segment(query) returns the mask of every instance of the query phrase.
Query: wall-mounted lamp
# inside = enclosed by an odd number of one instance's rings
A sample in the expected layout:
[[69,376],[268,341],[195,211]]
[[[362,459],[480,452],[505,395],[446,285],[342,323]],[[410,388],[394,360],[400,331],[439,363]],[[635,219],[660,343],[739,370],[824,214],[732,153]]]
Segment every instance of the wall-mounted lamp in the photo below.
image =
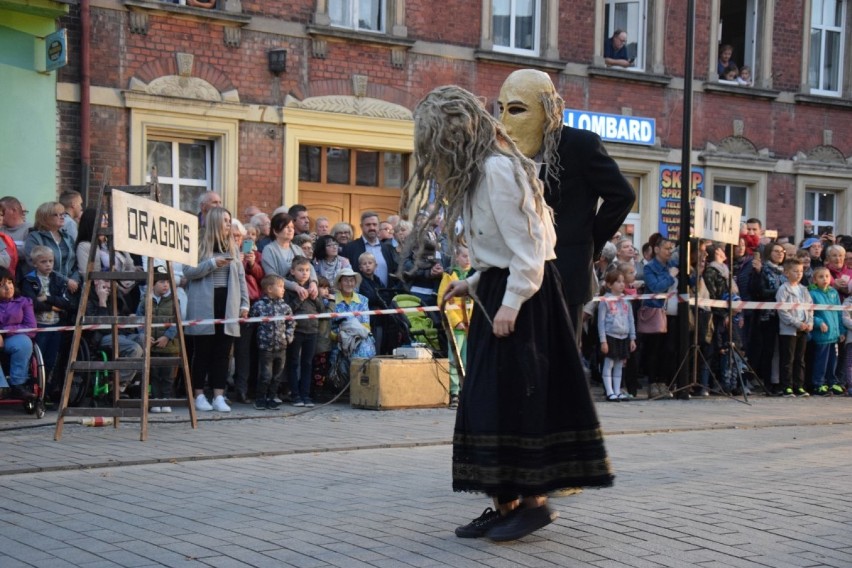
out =
[[286,61],[287,53],[286,49],[274,49],[269,51],[268,52],[268,68],[270,72],[277,76],[286,71]]

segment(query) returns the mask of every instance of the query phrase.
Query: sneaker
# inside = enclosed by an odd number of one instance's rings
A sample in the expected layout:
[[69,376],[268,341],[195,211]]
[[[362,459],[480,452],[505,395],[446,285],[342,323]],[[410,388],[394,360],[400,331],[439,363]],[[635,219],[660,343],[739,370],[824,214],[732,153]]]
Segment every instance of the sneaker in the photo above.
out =
[[283,403],[283,400],[279,397],[277,396],[273,398],[274,402],[278,403],[279,405]]
[[836,395],[842,395],[844,394],[844,390],[842,386],[836,384],[831,386],[831,392]]
[[652,399],[657,397],[660,393],[659,391],[659,387],[657,383],[651,383],[648,387],[648,399]]
[[490,507],[487,507],[481,515],[467,524],[456,528],[455,531],[456,536],[460,538],[479,538],[485,536],[487,532],[509,516],[504,517]]
[[487,532],[487,537],[496,542],[502,542],[520,539],[550,524],[559,516],[557,512],[551,511],[547,505],[543,505],[536,507],[527,507],[523,505],[514,510],[512,515],[507,518],[505,522],[497,524]]
[[673,394],[669,389],[668,385],[664,383],[659,383],[658,386],[659,395],[663,398],[671,399],[675,396]]
[[784,389],[783,388],[782,395],[783,397],[790,398],[795,398],[796,396],[792,388],[788,387]]
[[165,406],[161,407],[161,412],[164,413],[170,413],[172,412],[172,408],[168,406]]
[[796,391],[797,396],[802,397],[809,397],[810,393],[800,386]]
[[702,397],[709,397],[710,395],[709,390],[706,388],[701,388],[697,394],[697,396]]
[[152,413],[160,413],[162,412],[162,408],[158,406],[153,406],[149,408],[149,412]]
[[223,396],[220,395],[215,397],[212,403],[212,409],[218,412],[230,412],[231,410],[230,406],[226,402]]
[[619,401],[630,401],[632,398],[629,394],[622,392],[617,395]]
[[303,400],[305,408],[306,407],[313,407],[316,405],[315,404],[312,400],[308,398]]
[[195,400],[195,406],[196,410],[201,411],[212,411],[213,408],[204,394],[202,393],[197,396]]
[[290,404],[295,407],[303,407],[306,405],[305,404],[302,400],[298,399],[296,399]]
[[819,396],[829,396],[831,395],[831,391],[827,385],[823,385],[816,389],[818,390],[814,393]]
[[254,402],[254,408],[258,410],[263,410],[267,409],[267,399],[264,397],[257,397]]
[[279,408],[280,408],[281,404],[274,401],[276,400],[272,399],[266,399],[266,404],[265,408],[269,410],[275,410]]
[[452,409],[458,408],[459,402],[459,396],[457,395],[451,395],[450,398],[448,407]]

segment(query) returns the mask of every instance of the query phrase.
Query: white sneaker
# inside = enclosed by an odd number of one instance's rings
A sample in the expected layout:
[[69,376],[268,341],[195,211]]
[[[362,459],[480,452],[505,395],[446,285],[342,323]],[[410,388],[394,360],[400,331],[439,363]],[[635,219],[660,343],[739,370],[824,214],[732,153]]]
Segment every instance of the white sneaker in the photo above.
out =
[[230,412],[231,410],[230,406],[226,402],[223,396],[219,395],[214,398],[212,405],[212,409],[219,412]]
[[154,407],[150,407],[149,410],[152,413],[160,413],[162,412],[162,408],[158,406],[152,406]]
[[163,413],[170,413],[172,412],[172,408],[168,406],[163,406],[165,407],[161,407],[160,411]]
[[201,411],[212,411],[213,408],[203,393],[196,397],[195,402],[195,406],[196,410]]

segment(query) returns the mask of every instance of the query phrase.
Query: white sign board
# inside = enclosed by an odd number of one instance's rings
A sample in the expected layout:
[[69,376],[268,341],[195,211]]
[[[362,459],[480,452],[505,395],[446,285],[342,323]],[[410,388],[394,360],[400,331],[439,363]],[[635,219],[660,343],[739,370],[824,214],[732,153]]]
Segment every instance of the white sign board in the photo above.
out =
[[112,191],[112,219],[115,249],[148,257],[178,262],[190,266],[196,266],[198,262],[198,219],[194,215],[154,201],[119,191]]
[[741,221],[742,209],[738,207],[725,204],[700,197],[696,197],[694,207],[694,237],[705,238],[715,241],[737,245],[739,241],[739,230]]

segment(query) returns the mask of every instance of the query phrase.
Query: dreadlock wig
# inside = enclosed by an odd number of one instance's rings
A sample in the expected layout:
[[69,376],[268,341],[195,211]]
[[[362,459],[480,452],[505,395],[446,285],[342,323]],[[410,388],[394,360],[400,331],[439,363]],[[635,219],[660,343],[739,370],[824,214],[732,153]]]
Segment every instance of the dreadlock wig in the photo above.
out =
[[544,203],[542,186],[538,178],[535,164],[520,153],[500,123],[486,111],[480,99],[465,89],[453,85],[436,88],[420,101],[414,113],[415,131],[414,149],[415,169],[402,194],[402,210],[407,210],[413,205],[422,205],[433,195],[436,206],[427,208],[426,213],[414,227],[415,238],[406,239],[406,252],[411,253],[411,247],[422,246],[424,235],[442,213],[445,217],[448,237],[454,249],[461,236],[460,231],[456,230],[456,223],[463,215],[467,196],[475,190],[482,175],[486,159],[494,155],[503,155],[520,164],[515,173],[518,184],[518,210],[522,209],[526,197],[521,189],[525,177],[532,190],[538,215],[551,216],[550,208]]

